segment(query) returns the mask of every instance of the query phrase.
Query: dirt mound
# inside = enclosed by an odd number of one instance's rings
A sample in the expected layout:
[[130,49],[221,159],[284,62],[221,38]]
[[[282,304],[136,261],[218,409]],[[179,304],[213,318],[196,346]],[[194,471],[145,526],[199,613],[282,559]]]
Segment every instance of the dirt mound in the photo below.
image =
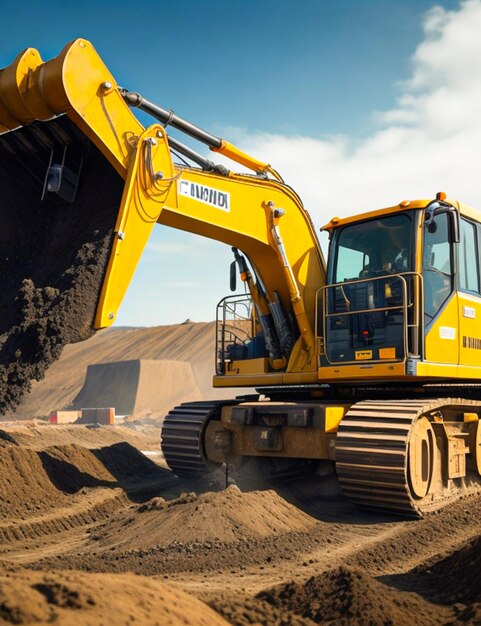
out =
[[481,536],[469,542],[442,559],[432,560],[426,565],[421,566],[406,574],[391,578],[394,584],[406,589],[415,589],[424,597],[430,601],[442,604],[450,604],[461,603],[466,604],[479,603],[481,609]]
[[[0,234],[0,275],[3,279],[0,294],[0,414],[16,407],[30,388],[31,380],[41,380],[48,366],[59,357],[64,345],[86,339],[92,334],[91,326],[106,265],[123,186],[121,179],[96,148],[64,117],[46,125],[38,123],[0,137],[0,196],[2,200],[2,228]],[[48,166],[52,144],[56,143],[59,137],[66,137],[71,150],[81,152],[84,160],[76,201],[72,204],[57,204],[51,199],[42,200],[43,179]]]
[[271,590],[260,593],[256,598],[272,606],[277,611],[284,609],[318,624],[345,625],[386,624],[410,624],[415,615],[416,622],[427,626],[445,622],[451,612],[447,609],[438,608],[428,603],[416,594],[396,590],[387,586],[361,571],[341,567],[319,576],[313,577],[303,583],[295,582],[281,585]]
[[150,626],[226,626],[227,622],[202,602],[178,590],[148,578],[131,575],[89,575],[71,572],[52,572],[47,573],[25,572],[14,572],[0,576],[0,623],[5,624],[18,624],[22,625],[56,623],[66,626],[96,626],[113,623],[119,626],[135,624]]
[[308,618],[297,614],[282,607],[278,608],[266,601],[255,598],[239,596],[236,600],[219,598],[214,601],[210,601],[209,605],[220,614],[233,626],[313,626],[317,623]]
[[92,529],[88,544],[84,546],[81,553],[65,553],[54,560],[46,558],[35,565],[40,568],[59,567],[83,569],[89,571],[114,572],[132,571],[151,575],[170,574],[180,571],[199,572],[225,569],[226,566],[244,569],[256,564],[263,567],[308,551],[316,540],[311,536],[317,530],[317,521],[284,500],[272,491],[243,493],[234,485],[225,490],[200,494],[188,493],[168,501],[158,497],[143,504],[128,508]]
[[185,362],[135,359],[131,360],[89,365],[84,385],[72,403],[71,408],[76,408],[114,406],[118,415],[149,415],[149,417],[162,417],[175,405],[185,401],[203,399],[194,377],[190,364]]
[[202,545],[216,543],[224,544],[309,530],[316,524],[315,520],[298,510],[272,491],[243,493],[234,485],[223,491],[200,494],[190,493],[169,501],[160,498],[156,498],[124,513],[116,521],[111,521],[104,529],[100,529],[100,544],[107,546],[122,543],[132,549],[147,549],[153,546],[168,546],[172,544],[191,544]]
[[[30,518],[57,509],[75,506],[76,500],[86,495],[86,490],[103,487],[113,490],[123,486],[126,481],[161,471],[158,467],[133,447],[125,443],[118,444],[96,450],[89,450],[75,444],[52,447],[39,451],[0,441],[0,521],[20,523]],[[7,530],[12,524],[4,525],[0,528],[0,537],[3,532],[9,536]]]

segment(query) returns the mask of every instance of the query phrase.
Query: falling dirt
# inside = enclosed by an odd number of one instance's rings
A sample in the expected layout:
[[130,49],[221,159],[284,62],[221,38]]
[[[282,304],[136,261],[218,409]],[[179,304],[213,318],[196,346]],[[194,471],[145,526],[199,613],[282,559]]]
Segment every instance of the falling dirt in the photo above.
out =
[[[0,234],[0,273],[2,280],[0,299],[0,414],[13,409],[30,389],[31,381],[41,379],[49,365],[59,357],[64,345],[88,338],[92,333],[92,323],[107,262],[122,191],[122,180],[99,152],[64,116],[48,123],[36,123],[5,135],[0,140],[0,185],[2,228]],[[51,150],[59,149],[59,137],[83,163],[75,202],[58,204],[50,197],[42,201],[43,185],[49,162]]]
[[[150,428],[58,426],[18,423],[2,425],[0,444],[0,623],[100,624],[115,618],[116,623],[205,624],[296,626],[328,625],[481,624],[480,540],[481,496],[473,494],[420,521],[407,521],[359,511],[341,495],[325,489],[323,476],[302,477],[276,486],[275,490],[259,486],[245,492],[233,484],[226,489],[221,473],[203,482],[182,481],[139,451],[154,452],[157,445]],[[95,448],[96,434],[102,444]]]

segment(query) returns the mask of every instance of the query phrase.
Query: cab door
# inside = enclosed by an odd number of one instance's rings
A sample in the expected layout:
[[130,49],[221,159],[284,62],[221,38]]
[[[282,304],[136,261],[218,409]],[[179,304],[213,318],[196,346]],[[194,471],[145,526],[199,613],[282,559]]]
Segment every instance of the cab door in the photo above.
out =
[[457,294],[455,290],[454,275],[455,251],[450,234],[450,221],[447,214],[443,213],[435,217],[435,228],[429,228],[427,222],[424,227],[423,254],[423,266],[422,270],[424,290],[425,336],[425,360],[429,362],[457,366],[459,359],[459,338],[458,327],[459,311]]
[[459,323],[459,354],[460,376],[463,376],[463,366],[481,366],[481,303],[479,257],[479,233],[481,226],[473,221],[461,217],[460,222],[460,241],[458,245],[458,301]]

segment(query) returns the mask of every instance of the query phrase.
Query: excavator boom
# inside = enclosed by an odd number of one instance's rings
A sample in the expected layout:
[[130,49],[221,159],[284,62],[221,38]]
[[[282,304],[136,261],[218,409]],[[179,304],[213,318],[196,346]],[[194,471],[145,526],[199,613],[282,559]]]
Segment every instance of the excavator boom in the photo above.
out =
[[[78,39],[67,45],[57,57],[44,63],[36,49],[25,50],[0,75],[0,148],[4,157],[3,179],[4,217],[15,223],[19,205],[29,198],[22,212],[23,231],[5,241],[5,269],[8,273],[12,259],[11,246],[16,250],[18,276],[5,296],[4,308],[21,293],[22,281],[35,275],[35,288],[65,292],[61,277],[70,276],[81,263],[77,251],[98,238],[101,250],[91,251],[90,270],[95,276],[87,296],[88,304],[80,312],[75,304],[81,293],[82,281],[71,281],[68,305],[61,300],[67,342],[85,339],[92,331],[112,324],[155,223],[203,235],[237,248],[251,261],[256,279],[250,283],[264,312],[263,326],[275,334],[273,316],[284,329],[280,339],[271,336],[271,347],[252,372],[256,376],[281,370],[296,371],[309,370],[315,379],[314,334],[316,290],[324,283],[325,264],[310,218],[297,195],[270,166],[136,94],[120,88],[89,41]],[[237,174],[211,161],[166,134],[167,123],[193,137],[236,164],[252,170],[253,174]],[[155,116],[160,121],[144,129],[131,110],[137,106]],[[194,160],[196,167],[174,164],[171,148]],[[64,255],[59,259],[50,233],[58,229]],[[27,348],[16,347],[11,332],[6,343],[26,354]],[[35,246],[30,245],[37,231],[45,234]],[[11,349],[4,358],[8,368],[12,355]],[[22,306],[15,312],[21,326]],[[38,276],[38,267],[47,268],[44,276]],[[86,227],[85,241],[76,240]],[[233,385],[232,377],[220,384]],[[45,305],[40,315],[45,318]]]

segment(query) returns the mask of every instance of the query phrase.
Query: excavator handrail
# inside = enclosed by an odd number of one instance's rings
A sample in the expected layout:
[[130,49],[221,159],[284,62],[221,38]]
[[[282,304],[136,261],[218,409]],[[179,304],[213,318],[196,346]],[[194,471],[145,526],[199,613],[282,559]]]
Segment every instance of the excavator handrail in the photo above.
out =
[[[419,333],[424,339],[424,317],[421,310],[422,307],[424,288],[422,275],[417,272],[408,271],[399,273],[386,274],[358,279],[348,280],[323,286],[317,291],[316,306],[316,329],[318,322],[318,305],[320,298],[322,302],[323,338],[327,337],[327,322],[330,317],[338,317],[398,310],[403,310],[403,341],[404,355],[403,359],[392,359],[392,361],[405,362],[408,357],[419,357]],[[394,279],[400,280],[402,285],[402,301],[400,305],[362,309],[351,311],[342,311],[334,313],[328,313],[328,296],[322,297],[324,291],[327,295],[330,289],[342,288],[346,286],[379,281],[385,281]],[[408,302],[408,285],[406,277],[414,278],[415,288],[421,297],[414,297],[412,302]],[[413,350],[409,353],[409,344],[408,331],[412,328]],[[413,322],[408,324],[408,309],[413,309]],[[368,363],[387,362],[380,360],[370,360]],[[355,361],[341,361],[345,364],[359,363]],[[339,363],[330,361],[326,353],[326,359],[331,365]]]

